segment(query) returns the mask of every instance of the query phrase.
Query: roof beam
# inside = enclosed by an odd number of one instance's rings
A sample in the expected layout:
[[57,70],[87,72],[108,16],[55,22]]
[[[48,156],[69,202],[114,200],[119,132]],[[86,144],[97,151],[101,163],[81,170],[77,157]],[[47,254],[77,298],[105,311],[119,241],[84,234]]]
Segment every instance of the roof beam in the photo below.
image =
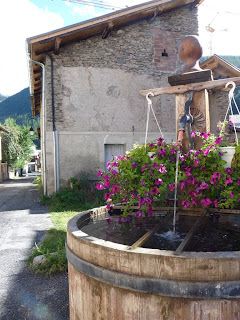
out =
[[150,20],[149,23],[151,24],[159,14],[163,12],[163,8],[160,6],[158,6],[154,12],[153,16]]
[[58,37],[55,39],[55,43],[54,50],[53,49],[54,54],[58,55],[59,53],[60,46],[62,41],[62,38]]
[[111,32],[114,26],[113,22],[111,21],[110,21],[105,28],[102,34],[102,39],[106,39]]
[[40,67],[41,68],[37,68],[32,71],[34,72],[32,73],[37,74],[42,72],[42,68]]

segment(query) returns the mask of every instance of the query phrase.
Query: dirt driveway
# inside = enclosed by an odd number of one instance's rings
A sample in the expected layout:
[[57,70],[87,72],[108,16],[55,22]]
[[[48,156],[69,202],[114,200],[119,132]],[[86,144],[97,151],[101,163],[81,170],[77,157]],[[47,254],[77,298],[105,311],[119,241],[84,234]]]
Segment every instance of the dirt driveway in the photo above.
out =
[[27,270],[25,261],[35,243],[39,243],[43,237],[45,230],[52,226],[49,215],[45,206],[41,205],[39,200],[40,192],[32,182],[35,176],[21,179],[14,179],[0,183],[0,288],[0,320],[36,320],[40,319],[49,320],[66,320],[69,318],[68,311],[68,285],[67,274],[63,273],[53,276],[48,277],[37,275]]

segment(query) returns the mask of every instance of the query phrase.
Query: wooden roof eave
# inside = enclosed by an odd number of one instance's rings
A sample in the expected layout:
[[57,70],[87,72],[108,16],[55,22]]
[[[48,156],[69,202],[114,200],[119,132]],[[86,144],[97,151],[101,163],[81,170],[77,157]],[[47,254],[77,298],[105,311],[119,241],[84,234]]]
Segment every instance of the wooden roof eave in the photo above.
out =
[[11,132],[9,131],[0,125],[0,133],[1,131],[6,133],[9,134]]
[[[158,13],[164,13],[176,8],[186,5],[192,4],[194,6],[198,6],[205,0],[161,0],[157,1],[151,1],[147,3],[139,5],[112,13],[77,24],[59,29],[54,31],[33,37],[27,39],[27,48],[28,54],[33,60],[44,63],[45,54],[49,52],[54,52],[58,51],[60,46],[68,45],[73,42],[85,39],[95,35],[102,34],[104,30],[109,24],[113,24],[114,28],[118,29],[134,22],[154,16],[156,9],[158,10]],[[30,79],[30,92],[33,96],[37,83],[39,86],[39,80],[35,80],[37,76],[33,73],[40,67],[29,61]],[[32,105],[33,116],[35,114],[34,110],[37,106]],[[31,101],[35,104],[35,99]],[[55,44],[57,40],[59,44]]]
[[213,71],[214,76],[218,74],[224,77],[239,77],[240,75],[240,69],[215,54],[216,55],[214,55],[206,60],[200,64],[200,67],[205,70],[208,69],[214,70]]

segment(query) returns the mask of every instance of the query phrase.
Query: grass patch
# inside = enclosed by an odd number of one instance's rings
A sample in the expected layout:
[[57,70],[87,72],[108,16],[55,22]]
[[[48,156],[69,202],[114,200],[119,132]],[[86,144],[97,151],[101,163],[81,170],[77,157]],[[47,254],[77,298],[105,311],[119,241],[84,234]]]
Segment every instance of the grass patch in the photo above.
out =
[[[48,206],[51,216],[51,220],[53,223],[54,227],[47,231],[45,238],[39,247],[36,244],[31,254],[27,261],[29,267],[37,273],[48,275],[50,274],[67,270],[67,260],[65,254],[65,243],[67,224],[70,219],[77,214],[88,209],[100,206],[104,204],[104,192],[100,192],[95,189],[89,184],[84,181],[84,187],[83,183],[75,184],[75,188],[65,188],[59,192],[56,193],[51,196],[41,196],[41,202]],[[47,261],[44,265],[32,266],[33,258],[39,255],[44,255]],[[50,253],[55,253],[54,255],[50,255]]]

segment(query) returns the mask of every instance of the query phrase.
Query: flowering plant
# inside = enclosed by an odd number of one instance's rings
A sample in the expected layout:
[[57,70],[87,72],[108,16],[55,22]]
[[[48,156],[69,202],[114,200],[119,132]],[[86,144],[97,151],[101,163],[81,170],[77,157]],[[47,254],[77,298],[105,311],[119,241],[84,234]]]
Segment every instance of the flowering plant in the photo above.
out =
[[150,215],[154,212],[152,211],[155,200],[160,200],[163,205],[169,203],[169,197],[174,188],[176,162],[177,146],[173,144],[166,144],[161,137],[157,141],[149,144],[145,148],[145,145],[137,145],[129,152],[122,156],[118,156],[114,161],[107,163],[107,172],[99,171],[98,176],[102,177],[103,181],[95,187],[98,189],[108,189],[104,199],[107,200],[107,208],[110,208],[111,204],[118,202],[126,204],[124,211],[124,215],[128,215],[130,211],[131,206],[138,204],[139,210],[134,215],[141,217],[143,213]]
[[[99,171],[98,176],[102,177],[103,181],[96,186],[97,189],[106,189],[105,199],[107,203],[108,210],[112,204],[118,202],[125,204],[123,215],[126,216],[131,212],[130,207],[137,204],[139,209],[134,215],[141,218],[143,214],[148,215],[152,215],[154,205],[156,200],[160,201],[160,205],[171,205],[170,197],[175,188],[176,160],[178,147],[174,144],[166,144],[161,137],[158,140],[147,145],[134,146],[134,149],[122,156],[116,157],[114,161],[107,163],[107,172]],[[178,199],[183,207],[193,207],[197,206],[223,208],[235,208],[239,205],[240,191],[240,148],[236,147],[235,161],[233,163],[232,168],[225,168],[226,161],[221,160],[220,144],[222,140],[221,135],[217,138],[214,134],[193,132],[192,136],[197,135],[203,139],[203,147],[199,150],[191,150],[185,154],[180,154],[179,160],[178,177]]]

